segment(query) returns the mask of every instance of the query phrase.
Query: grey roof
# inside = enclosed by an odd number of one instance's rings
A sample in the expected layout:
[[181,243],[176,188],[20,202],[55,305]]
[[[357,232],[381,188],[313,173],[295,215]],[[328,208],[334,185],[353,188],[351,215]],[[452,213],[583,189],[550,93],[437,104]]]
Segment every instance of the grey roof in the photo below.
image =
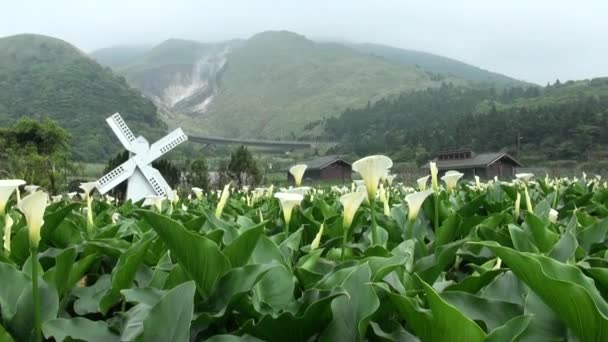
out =
[[[351,164],[345,160],[339,155],[331,155],[327,156],[321,157],[311,160],[297,163],[298,164],[307,164],[307,170],[318,170],[322,169],[331,164],[337,161],[342,161],[350,166]],[[290,167],[297,164],[293,164],[285,170],[288,171]]]
[[[520,162],[506,153],[500,152],[493,152],[487,153],[474,154],[472,158],[463,159],[443,160],[438,160],[435,157],[435,161],[438,169],[442,170],[451,169],[459,169],[481,167],[486,167],[501,159],[506,158],[512,161],[514,165],[519,167],[523,166]],[[428,168],[428,164],[423,167]]]

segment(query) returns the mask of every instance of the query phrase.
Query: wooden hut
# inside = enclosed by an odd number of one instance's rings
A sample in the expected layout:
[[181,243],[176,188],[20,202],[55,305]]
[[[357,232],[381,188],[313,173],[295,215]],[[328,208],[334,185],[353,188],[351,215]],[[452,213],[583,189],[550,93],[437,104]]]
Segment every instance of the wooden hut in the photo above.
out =
[[[496,177],[509,179],[514,177],[516,168],[524,166],[520,162],[505,152],[499,152],[475,153],[471,150],[467,149],[444,151],[439,153],[433,161],[435,162],[439,171],[443,172],[451,170],[455,170],[464,173],[466,177],[472,177],[476,175],[482,178],[490,179]],[[424,167],[428,168],[428,164]]]
[[[350,181],[351,179],[352,171],[351,164],[338,155],[330,155],[307,161],[300,162],[296,164],[306,164],[307,168],[303,178],[306,180],[333,180]],[[288,181],[293,183],[293,177],[289,172],[289,167],[286,169]]]

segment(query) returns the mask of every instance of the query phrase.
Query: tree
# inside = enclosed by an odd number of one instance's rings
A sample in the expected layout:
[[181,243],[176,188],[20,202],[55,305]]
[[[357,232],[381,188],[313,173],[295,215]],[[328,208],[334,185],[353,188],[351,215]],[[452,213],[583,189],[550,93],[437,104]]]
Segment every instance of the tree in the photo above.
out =
[[228,166],[228,171],[231,179],[237,182],[239,186],[246,184],[258,184],[261,180],[261,174],[255,160],[250,152],[245,146],[241,145],[237,150],[232,153]]
[[[0,129],[0,146],[6,167],[5,171],[10,177],[23,179],[29,183],[45,187],[50,193],[56,193],[64,184],[67,179],[67,172],[74,172],[75,166],[70,159],[69,134],[55,122],[47,118],[39,121],[28,118],[22,118],[14,126]],[[61,177],[63,171],[64,177]]]
[[189,184],[193,187],[198,187],[208,191],[209,185],[209,171],[207,163],[205,158],[199,157],[193,161],[189,166],[189,168],[187,171]]

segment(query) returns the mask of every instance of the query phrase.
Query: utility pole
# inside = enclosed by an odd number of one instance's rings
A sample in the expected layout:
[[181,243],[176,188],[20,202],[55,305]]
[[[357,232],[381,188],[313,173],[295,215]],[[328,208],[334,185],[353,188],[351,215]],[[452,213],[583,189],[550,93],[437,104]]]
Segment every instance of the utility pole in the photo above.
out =
[[520,156],[520,147],[521,141],[523,138],[518,131],[517,136],[517,142],[516,155],[518,159]]

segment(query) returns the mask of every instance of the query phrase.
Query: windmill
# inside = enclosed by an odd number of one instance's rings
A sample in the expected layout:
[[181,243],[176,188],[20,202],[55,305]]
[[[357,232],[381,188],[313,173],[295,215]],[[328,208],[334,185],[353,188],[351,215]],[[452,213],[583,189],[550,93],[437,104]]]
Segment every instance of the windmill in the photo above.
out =
[[172,199],[173,193],[170,187],[159,171],[150,165],[152,162],[188,139],[181,128],[176,129],[164,137],[153,144],[149,145],[148,141],[142,136],[135,137],[118,112],[106,119],[107,122],[126,150],[130,152],[130,158],[125,162],[114,169],[96,181],[97,190],[103,195],[114,188],[124,181],[128,179],[127,198],[136,201],[148,196],[166,196]]

